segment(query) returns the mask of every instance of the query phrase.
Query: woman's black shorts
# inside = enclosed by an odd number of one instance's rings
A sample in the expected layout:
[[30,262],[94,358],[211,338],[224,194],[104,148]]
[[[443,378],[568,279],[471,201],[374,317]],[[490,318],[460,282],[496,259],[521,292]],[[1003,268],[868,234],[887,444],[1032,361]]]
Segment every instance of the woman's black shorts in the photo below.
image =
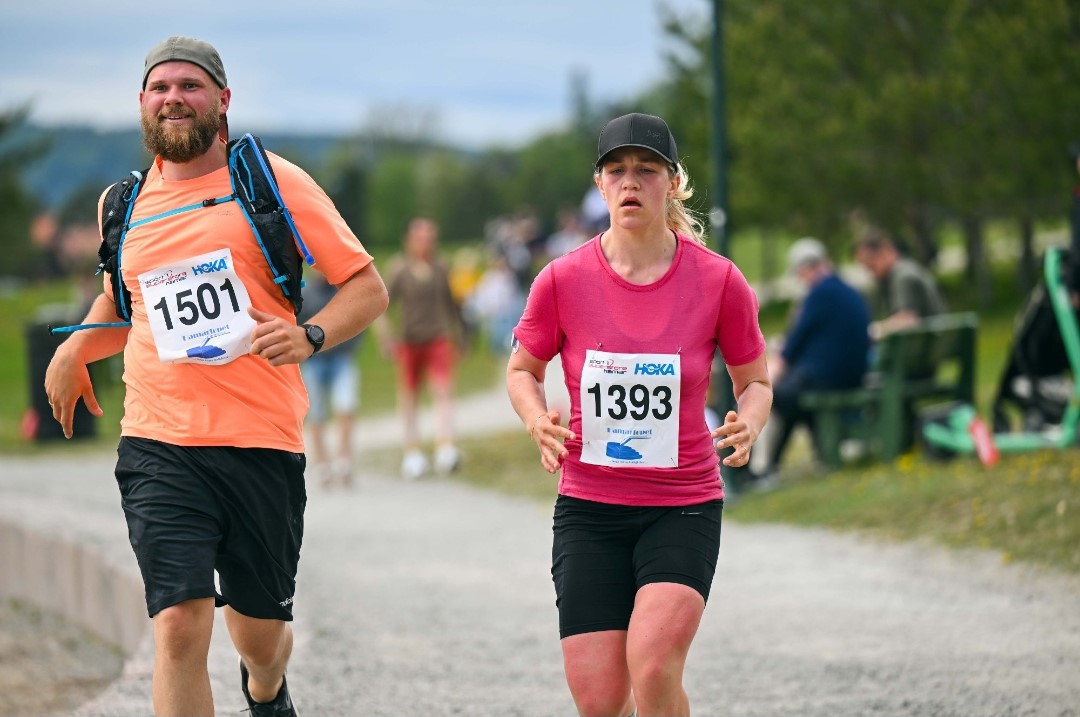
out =
[[556,503],[553,524],[552,574],[556,591],[561,637],[596,631],[628,629],[637,590],[646,584],[664,582],[686,585],[696,590],[707,600],[714,575],[719,549],[723,500],[716,500],[696,505],[676,507],[638,507],[606,504],[559,495]]
[[[184,447],[146,439],[125,437],[120,440],[116,473],[130,538],[142,574],[149,616],[185,600],[215,597],[218,605],[228,604],[240,613],[255,618],[291,620],[296,575],[303,533],[306,500],[304,455],[273,449],[221,447]],[[215,588],[215,570],[218,576],[220,592]]]

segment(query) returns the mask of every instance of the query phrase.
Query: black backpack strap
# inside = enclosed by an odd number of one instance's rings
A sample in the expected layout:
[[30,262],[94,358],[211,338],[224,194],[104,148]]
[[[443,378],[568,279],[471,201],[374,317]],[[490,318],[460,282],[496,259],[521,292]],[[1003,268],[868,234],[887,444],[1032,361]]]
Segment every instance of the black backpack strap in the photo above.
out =
[[136,198],[149,169],[149,167],[141,172],[133,171],[125,179],[109,188],[103,201],[101,221],[103,240],[98,252],[100,261],[97,273],[107,272],[110,276],[117,316],[126,321],[130,320],[131,296],[123,281],[121,268],[123,243],[130,223],[130,219]]
[[99,263],[96,274],[107,273],[110,278],[110,285],[113,292],[116,315],[123,321],[107,323],[83,324],[61,327],[49,327],[49,334],[66,333],[91,328],[127,327],[131,325],[130,318],[131,295],[124,284],[121,269],[122,245],[126,235],[135,201],[143,181],[149,172],[148,168],[141,172],[133,171],[124,179],[114,184],[107,190],[102,204],[101,221],[102,241],[98,251]]
[[299,314],[302,306],[302,263],[314,264],[314,259],[308,251],[282,198],[268,157],[259,139],[246,133],[242,138],[229,142],[229,168],[233,191],[255,235],[276,283],[293,306],[294,314]]

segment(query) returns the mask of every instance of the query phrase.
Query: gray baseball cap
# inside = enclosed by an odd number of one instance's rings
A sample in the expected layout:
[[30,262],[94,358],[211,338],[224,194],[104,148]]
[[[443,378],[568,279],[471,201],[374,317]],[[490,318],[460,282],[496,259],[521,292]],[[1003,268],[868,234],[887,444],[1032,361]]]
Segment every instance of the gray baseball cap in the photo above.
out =
[[221,89],[227,86],[226,74],[220,56],[213,46],[201,40],[182,36],[172,36],[155,46],[148,54],[145,61],[142,85],[144,90],[150,71],[159,64],[171,61],[184,61],[192,63],[204,69]]
[[607,154],[616,149],[629,146],[640,147],[651,150],[673,165],[678,165],[678,154],[674,137],[665,121],[660,117],[639,113],[632,113],[610,120],[601,131],[598,143],[598,156],[594,166],[599,168]]
[[793,274],[805,265],[816,265],[829,260],[828,253],[822,242],[812,237],[804,237],[797,240],[792,244],[787,253],[788,271]]

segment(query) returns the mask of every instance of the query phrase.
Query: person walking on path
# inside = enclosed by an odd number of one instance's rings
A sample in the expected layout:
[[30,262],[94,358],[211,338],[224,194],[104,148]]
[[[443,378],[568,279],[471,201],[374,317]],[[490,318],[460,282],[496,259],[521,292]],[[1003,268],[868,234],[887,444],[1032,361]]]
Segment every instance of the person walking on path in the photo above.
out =
[[427,472],[430,464],[422,451],[418,422],[419,394],[423,383],[429,383],[435,408],[437,432],[434,466],[441,473],[448,473],[458,468],[460,457],[454,434],[454,385],[457,354],[455,341],[464,345],[467,329],[460,306],[452,295],[448,269],[437,257],[438,225],[430,218],[418,217],[409,221],[404,238],[404,260],[389,277],[388,284],[392,311],[398,313],[396,330],[386,327],[389,317],[383,317],[378,326],[383,355],[396,357],[399,374],[399,404],[404,430],[404,455],[401,472],[406,479],[418,479]]
[[[545,267],[534,281],[507,366],[507,389],[512,404],[538,449],[543,467],[551,473],[561,472],[553,523],[553,574],[566,681],[582,716],[689,715],[689,699],[682,685],[685,662],[708,598],[718,555],[724,491],[716,451],[731,449],[723,464],[742,467],[770,412],[771,392],[756,297],[735,264],[705,248],[697,221],[682,204],[692,193],[668,125],[659,117],[634,113],[611,120],[600,133],[594,179],[612,218],[611,228]],[[712,361],[718,349],[725,360],[739,409],[727,413],[721,426],[710,433],[705,423],[705,401]],[[562,426],[560,412],[549,409],[543,383],[548,362],[560,355],[571,403],[569,427]]]
[[[209,197],[230,197],[232,190],[227,155],[225,118],[232,96],[218,52],[207,42],[174,35],[153,48],[146,57],[140,101],[144,143],[155,158],[135,202],[123,247],[123,281],[130,294],[131,326],[123,328],[88,328],[60,344],[47,370],[45,387],[54,415],[70,438],[74,407],[81,398],[94,415],[101,415],[86,365],[123,350],[125,399],[116,475],[131,542],[140,567],[155,639],[152,697],[156,715],[211,715],[214,711],[207,662],[215,605],[225,606],[225,622],[240,659],[241,688],[253,715],[296,715],[284,676],[293,640],[290,626],[306,499],[302,423],[308,402],[298,365],[322,348],[334,346],[359,333],[386,309],[387,293],[372,260],[319,186],[301,169],[274,154],[269,156],[282,196],[322,271],[340,290],[306,327],[297,325],[291,306],[272,279],[265,258],[243,213],[231,201],[203,202]],[[167,352],[178,341],[176,331],[214,336],[221,353],[209,358]],[[84,323],[93,324],[117,320],[108,270],[104,290],[93,303]],[[214,310],[199,311],[187,298],[193,294]],[[213,282],[189,267],[213,266]],[[191,322],[168,322],[168,307]],[[179,214],[177,207],[198,207]]]
[[[309,397],[310,406],[306,421],[311,440],[310,451],[313,472],[322,487],[340,486],[347,487],[352,484],[354,449],[353,435],[355,415],[359,401],[360,372],[355,359],[363,335],[358,335],[334,346],[320,351],[301,364],[301,371]],[[315,272],[308,278],[304,293],[303,309],[299,319],[302,323],[312,318],[326,306],[336,293],[336,288],[327,282],[322,274]],[[336,438],[335,444],[330,447],[327,433],[330,429],[334,431]]]

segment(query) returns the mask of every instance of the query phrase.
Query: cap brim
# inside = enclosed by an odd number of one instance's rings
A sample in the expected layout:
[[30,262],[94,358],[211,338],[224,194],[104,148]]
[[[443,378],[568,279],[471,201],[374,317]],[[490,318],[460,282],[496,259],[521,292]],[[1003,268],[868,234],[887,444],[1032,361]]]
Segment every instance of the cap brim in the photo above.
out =
[[678,162],[671,159],[658,151],[654,148],[643,144],[633,143],[627,143],[611,148],[598,158],[594,164],[595,168],[599,168],[601,164],[608,155],[617,150],[629,147],[635,147],[648,150],[660,157],[673,166],[678,166]]

